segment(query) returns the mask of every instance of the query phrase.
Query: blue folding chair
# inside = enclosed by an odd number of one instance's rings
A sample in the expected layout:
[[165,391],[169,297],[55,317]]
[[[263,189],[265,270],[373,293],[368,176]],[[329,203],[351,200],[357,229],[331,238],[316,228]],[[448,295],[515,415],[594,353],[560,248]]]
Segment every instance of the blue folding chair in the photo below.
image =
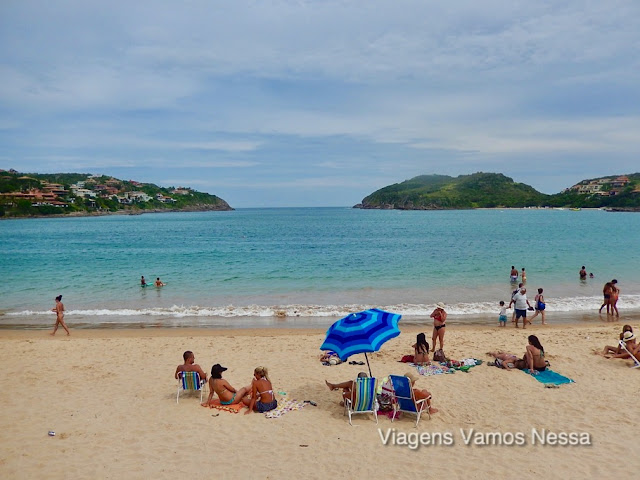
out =
[[416,422],[415,426],[417,427],[422,413],[426,412],[430,419],[429,407],[427,403],[431,396],[425,399],[416,400],[410,379],[404,376],[390,375],[390,377],[395,393],[394,411],[392,419],[392,423],[394,421],[398,412],[403,412],[416,415]]

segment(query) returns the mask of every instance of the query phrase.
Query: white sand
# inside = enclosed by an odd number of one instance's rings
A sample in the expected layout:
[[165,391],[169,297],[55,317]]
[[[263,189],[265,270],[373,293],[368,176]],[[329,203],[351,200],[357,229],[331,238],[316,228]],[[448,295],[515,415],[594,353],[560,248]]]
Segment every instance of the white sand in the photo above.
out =
[[[325,367],[317,360],[324,332],[308,331],[116,330],[72,330],[72,337],[50,337],[45,331],[0,331],[0,354],[6,372],[0,383],[2,414],[0,421],[0,478],[190,478],[199,475],[216,478],[410,478],[586,478],[624,476],[640,468],[638,452],[640,369],[629,369],[630,361],[604,359],[591,351],[615,343],[622,326],[622,322],[592,326],[534,327],[524,331],[508,327],[449,327],[444,351],[452,358],[477,357],[486,362],[467,373],[422,377],[417,386],[431,390],[438,413],[422,420],[417,429],[411,416],[392,422],[383,416],[377,426],[370,416],[357,416],[351,428],[342,412],[339,392],[330,392],[323,382],[349,380],[366,367],[347,365]],[[287,392],[286,398],[309,399],[319,403],[271,420],[260,414],[232,414],[200,407],[199,397],[185,396],[176,404],[175,368],[188,348],[207,373],[215,362],[230,368],[224,375],[236,388],[249,384],[255,366],[268,366],[275,389]],[[521,355],[525,347],[527,334],[538,334],[554,370],[575,379],[576,383],[551,390],[520,371],[509,372],[486,366],[488,350],[503,349]],[[409,367],[396,361],[404,354],[410,354],[418,329],[411,328],[369,357],[374,375],[403,374]],[[392,427],[400,434],[439,433],[453,437],[454,446],[384,446],[379,435]],[[465,446],[460,430],[472,428],[481,433],[520,434],[527,440],[524,446]],[[532,445],[531,429],[562,433],[588,433],[591,446]],[[430,338],[431,326],[423,328]]]

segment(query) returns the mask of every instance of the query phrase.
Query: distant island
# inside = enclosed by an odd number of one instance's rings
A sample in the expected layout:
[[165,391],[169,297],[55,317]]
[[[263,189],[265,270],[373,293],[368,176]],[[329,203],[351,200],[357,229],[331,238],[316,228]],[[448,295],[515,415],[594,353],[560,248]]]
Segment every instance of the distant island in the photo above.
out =
[[581,208],[606,208],[615,211],[640,211],[640,173],[603,177],[585,180],[557,194],[549,195],[539,192],[529,185],[518,183],[503,174],[478,172],[473,174],[454,177],[443,175],[424,175],[382,188],[369,195],[352,208],[373,209],[425,210],[452,209],[548,207]]
[[109,176],[75,173],[58,173],[52,174],[22,173],[12,170],[0,170],[0,217],[4,218],[38,216],[63,215],[96,215],[114,213],[137,214],[147,212],[178,211],[207,211],[211,210],[224,211],[233,210],[226,201],[214,195],[198,192],[187,187],[165,188],[149,183],[143,183],[131,180],[122,180]]

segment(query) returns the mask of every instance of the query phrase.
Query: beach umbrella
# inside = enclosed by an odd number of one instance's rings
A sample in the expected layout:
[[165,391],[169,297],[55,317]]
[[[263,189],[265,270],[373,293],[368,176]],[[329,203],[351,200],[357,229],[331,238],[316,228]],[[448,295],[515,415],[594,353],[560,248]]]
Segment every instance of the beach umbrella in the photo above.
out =
[[355,354],[364,353],[369,371],[369,375],[372,376],[367,355],[368,352],[376,352],[387,341],[398,336],[400,332],[398,325],[401,315],[377,309],[371,309],[356,313],[352,313],[336,322],[329,328],[324,342],[320,348],[322,350],[331,350],[337,353],[342,361]]

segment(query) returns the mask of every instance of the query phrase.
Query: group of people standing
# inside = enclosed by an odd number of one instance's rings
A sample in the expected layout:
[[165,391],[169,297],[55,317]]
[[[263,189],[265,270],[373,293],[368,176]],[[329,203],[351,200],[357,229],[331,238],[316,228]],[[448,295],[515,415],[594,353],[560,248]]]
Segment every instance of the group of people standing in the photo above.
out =
[[[222,373],[228,369],[218,364],[214,364],[211,369],[211,375],[208,382],[210,392],[207,400],[202,406],[211,406],[214,394],[216,394],[221,405],[234,405],[242,403],[249,408],[245,415],[254,411],[262,413],[273,410],[277,407],[277,402],[269,376],[267,368],[260,366],[255,368],[253,377],[250,385],[239,389],[234,388],[227,380],[222,378]],[[202,380],[207,380],[207,375],[199,365],[195,363],[195,357],[192,351],[185,351],[183,355],[184,363],[176,367],[175,378],[179,379],[183,372],[196,372]]]
[[[519,320],[522,317],[523,329],[526,329],[527,324],[532,324],[532,320],[541,314],[542,324],[546,324],[546,318],[545,313],[546,305],[543,293],[543,288],[538,288],[538,292],[535,296],[534,301],[534,306],[531,305],[526,295],[527,291],[522,281],[512,293],[511,300],[507,308],[505,302],[500,300],[499,325],[505,327],[507,319],[506,310],[514,306],[514,310],[512,316],[512,321],[517,329]],[[536,311],[531,318],[527,320],[527,311]]]

